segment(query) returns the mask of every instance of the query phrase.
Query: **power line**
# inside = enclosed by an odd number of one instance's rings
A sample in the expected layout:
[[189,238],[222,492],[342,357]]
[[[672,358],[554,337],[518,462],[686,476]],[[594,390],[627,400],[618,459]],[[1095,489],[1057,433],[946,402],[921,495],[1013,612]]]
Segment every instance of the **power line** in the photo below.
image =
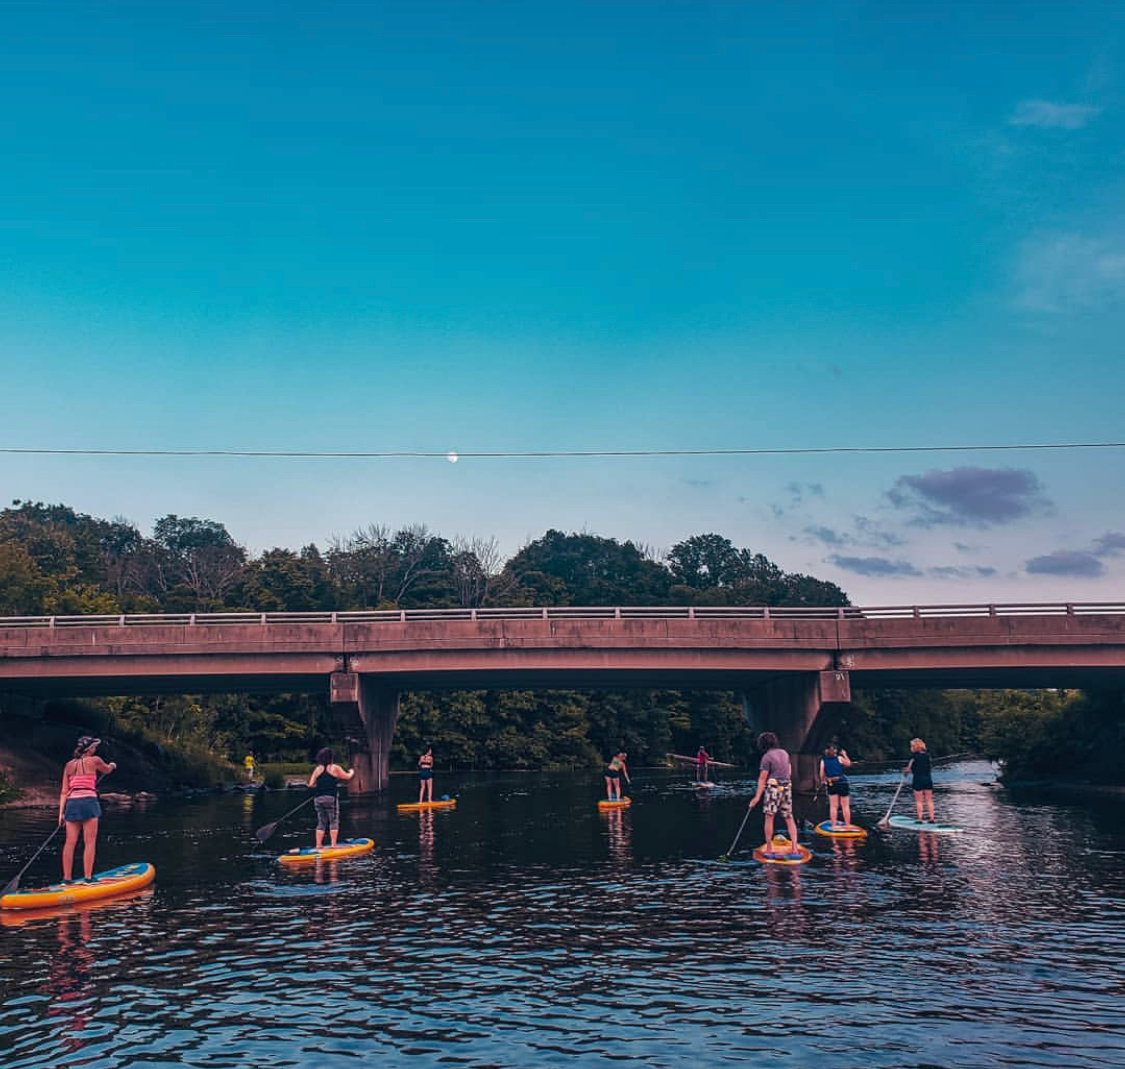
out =
[[66,456],[273,458],[277,459],[441,459],[453,461],[460,459],[575,459],[598,458],[690,457],[767,456],[841,454],[895,454],[1103,450],[1125,448],[1125,442],[1063,442],[954,445],[779,447],[711,449],[556,450],[520,451],[307,451],[285,450],[41,448],[0,447],[0,455]]

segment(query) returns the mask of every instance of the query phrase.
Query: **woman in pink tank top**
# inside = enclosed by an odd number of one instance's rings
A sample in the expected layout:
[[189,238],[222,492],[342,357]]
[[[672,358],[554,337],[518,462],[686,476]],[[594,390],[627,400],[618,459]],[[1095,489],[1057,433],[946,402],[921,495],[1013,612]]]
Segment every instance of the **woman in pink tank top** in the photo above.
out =
[[117,767],[115,762],[107,763],[95,754],[100,739],[84,736],[78,740],[73,757],[64,767],[59,804],[59,824],[66,824],[66,836],[62,856],[62,872],[64,884],[72,882],[73,860],[80,833],[84,842],[83,866],[86,882],[92,882],[98,826],[101,813],[96,790],[98,778],[113,771]]

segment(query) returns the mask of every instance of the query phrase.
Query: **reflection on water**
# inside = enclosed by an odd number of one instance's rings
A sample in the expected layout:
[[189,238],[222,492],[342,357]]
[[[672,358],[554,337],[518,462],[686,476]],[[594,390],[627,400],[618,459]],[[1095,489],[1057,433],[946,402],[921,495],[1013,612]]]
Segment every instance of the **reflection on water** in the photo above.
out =
[[[689,791],[672,775],[639,776],[631,809],[598,814],[599,780],[576,776],[468,776],[442,784],[460,797],[457,811],[395,814],[397,796],[343,806],[341,836],[372,835],[375,853],[283,872],[275,856],[311,837],[297,814],[263,847],[252,830],[292,808],[293,796],[271,794],[161,802],[144,810],[108,810],[98,848],[105,866],[147,858],[159,869],[156,887],[134,900],[8,924],[0,930],[0,1048],[5,1069],[190,1065],[201,1069],[319,1067],[383,1058],[388,1065],[537,1067],[561,1063],[582,1066],[774,1065],[815,1066],[1101,1066],[1125,1063],[1125,840],[1118,802],[1063,806],[1029,801],[990,786],[986,765],[944,770],[937,800],[944,818],[967,828],[959,837],[894,830],[860,841],[808,836],[814,859],[801,869],[756,865],[748,856],[763,832],[755,810],[737,856],[719,864],[752,795],[753,782],[728,782],[719,791]],[[13,872],[50,828],[50,811],[0,813],[0,866]],[[898,777],[853,777],[856,815],[870,828],[884,814]],[[53,878],[54,859],[28,874]]]

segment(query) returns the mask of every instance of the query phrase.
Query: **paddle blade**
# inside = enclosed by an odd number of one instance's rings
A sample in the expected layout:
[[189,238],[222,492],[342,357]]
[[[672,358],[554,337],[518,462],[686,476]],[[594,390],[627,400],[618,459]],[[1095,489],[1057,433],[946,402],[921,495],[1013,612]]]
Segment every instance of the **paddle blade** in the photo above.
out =
[[274,833],[280,821],[260,827],[255,833],[260,842],[266,842]]
[[19,887],[21,874],[17,874],[0,892],[0,897],[15,892]]

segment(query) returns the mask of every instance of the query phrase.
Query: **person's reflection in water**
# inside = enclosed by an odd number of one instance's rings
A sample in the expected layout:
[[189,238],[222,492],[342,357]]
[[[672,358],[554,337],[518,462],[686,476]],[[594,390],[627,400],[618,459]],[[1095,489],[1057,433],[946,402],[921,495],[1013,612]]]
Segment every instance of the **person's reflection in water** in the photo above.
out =
[[318,884],[333,884],[339,882],[339,862],[335,860],[326,860],[328,861],[317,860],[314,866],[314,882]]
[[95,952],[88,946],[92,932],[91,913],[82,912],[58,917],[58,953],[52,958],[47,980],[42,989],[51,999],[48,1015],[62,1019],[59,1030],[61,1044],[68,1053],[75,1053],[85,1045],[81,1036],[86,1027],[91,1006],[90,975],[95,964]]
[[617,866],[626,867],[632,862],[631,835],[631,824],[628,816],[625,811],[619,809],[606,812],[604,816],[607,823],[609,859]]
[[765,907],[769,920],[770,932],[782,938],[796,937],[807,938],[809,928],[805,912],[802,908],[802,892],[800,868],[766,864],[762,866],[766,884]]
[[935,865],[940,861],[939,852],[939,835],[923,832],[918,835],[919,859],[924,864]]
[[437,868],[434,858],[435,832],[435,813],[431,810],[423,810],[418,813],[419,854],[418,869],[418,878],[421,885],[427,888],[432,888],[436,876]]

